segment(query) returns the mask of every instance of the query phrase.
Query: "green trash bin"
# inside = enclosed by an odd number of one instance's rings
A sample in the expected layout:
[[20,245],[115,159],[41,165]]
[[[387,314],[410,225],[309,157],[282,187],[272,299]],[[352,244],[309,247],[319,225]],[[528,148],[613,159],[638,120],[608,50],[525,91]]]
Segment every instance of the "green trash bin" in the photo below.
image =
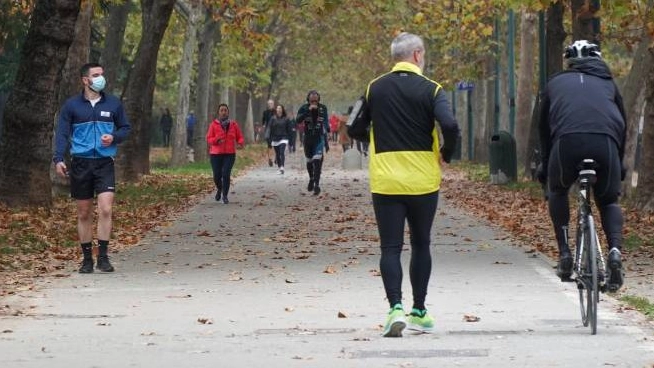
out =
[[490,171],[490,179],[492,184],[505,184],[509,182],[517,180],[517,169],[516,146],[515,139],[507,131],[501,131],[491,137],[489,153],[490,159],[489,165]]

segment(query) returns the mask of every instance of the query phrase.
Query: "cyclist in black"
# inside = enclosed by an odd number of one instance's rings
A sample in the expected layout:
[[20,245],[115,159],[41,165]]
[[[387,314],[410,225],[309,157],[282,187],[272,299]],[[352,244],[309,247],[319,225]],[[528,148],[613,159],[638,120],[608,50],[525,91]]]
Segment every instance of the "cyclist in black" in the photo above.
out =
[[549,195],[548,200],[549,211],[559,249],[559,263],[556,272],[563,282],[569,280],[572,273],[573,261],[569,248],[568,237],[569,210],[568,191],[577,178],[580,164],[583,159],[593,159],[599,165],[596,169],[597,181],[593,188],[596,203],[600,211],[602,226],[606,234],[609,251],[608,258],[609,279],[607,284],[609,291],[616,291],[622,286],[623,280],[621,253],[623,218],[622,211],[618,203],[621,184],[625,172],[623,162],[626,131],[626,120],[622,98],[609,68],[603,60],[598,46],[583,40],[578,40],[566,48],[564,56],[567,60],[568,69],[551,77],[541,98],[539,126],[542,152],[542,164],[538,171],[538,178],[543,184],[547,183]]

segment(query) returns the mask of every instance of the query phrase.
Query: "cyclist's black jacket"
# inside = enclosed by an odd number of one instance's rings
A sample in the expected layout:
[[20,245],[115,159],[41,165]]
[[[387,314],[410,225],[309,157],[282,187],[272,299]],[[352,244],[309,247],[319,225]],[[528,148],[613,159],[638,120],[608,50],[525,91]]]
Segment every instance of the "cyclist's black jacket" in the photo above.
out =
[[587,58],[586,59],[572,60],[569,69],[553,76],[548,83],[541,97],[539,130],[540,134],[542,158],[545,164],[548,160],[550,151],[553,144],[557,139],[567,134],[578,133],[603,134],[610,136],[617,143],[621,163],[624,155],[626,120],[622,98],[608,67],[600,58]]

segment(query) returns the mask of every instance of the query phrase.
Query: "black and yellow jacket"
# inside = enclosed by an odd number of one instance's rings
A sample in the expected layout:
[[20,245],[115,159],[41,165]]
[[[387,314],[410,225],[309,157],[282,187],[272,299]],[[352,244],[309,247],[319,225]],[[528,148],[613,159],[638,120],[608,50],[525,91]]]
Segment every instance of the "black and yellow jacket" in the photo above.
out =
[[[369,164],[370,188],[372,193],[391,195],[418,195],[431,193],[439,190],[441,179],[440,161],[441,155],[445,162],[449,162],[454,151],[459,133],[459,128],[443,89],[439,84],[423,76],[418,66],[407,62],[399,62],[387,73],[370,82],[366,91],[361,118],[370,124],[370,160]],[[443,137],[443,144],[438,140]]]

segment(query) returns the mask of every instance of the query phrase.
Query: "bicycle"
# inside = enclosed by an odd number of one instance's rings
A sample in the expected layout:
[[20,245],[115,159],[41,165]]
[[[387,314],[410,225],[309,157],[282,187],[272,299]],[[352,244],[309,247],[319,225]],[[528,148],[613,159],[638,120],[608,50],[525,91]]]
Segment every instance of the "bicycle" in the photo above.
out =
[[578,286],[582,322],[585,328],[590,326],[592,336],[597,333],[597,305],[599,301],[599,293],[606,291],[607,270],[592,212],[590,199],[592,187],[596,181],[596,170],[597,165],[593,159],[584,159],[579,166],[579,175],[577,180],[578,188],[578,202],[577,225],[575,248],[575,257],[573,265],[574,280]]

